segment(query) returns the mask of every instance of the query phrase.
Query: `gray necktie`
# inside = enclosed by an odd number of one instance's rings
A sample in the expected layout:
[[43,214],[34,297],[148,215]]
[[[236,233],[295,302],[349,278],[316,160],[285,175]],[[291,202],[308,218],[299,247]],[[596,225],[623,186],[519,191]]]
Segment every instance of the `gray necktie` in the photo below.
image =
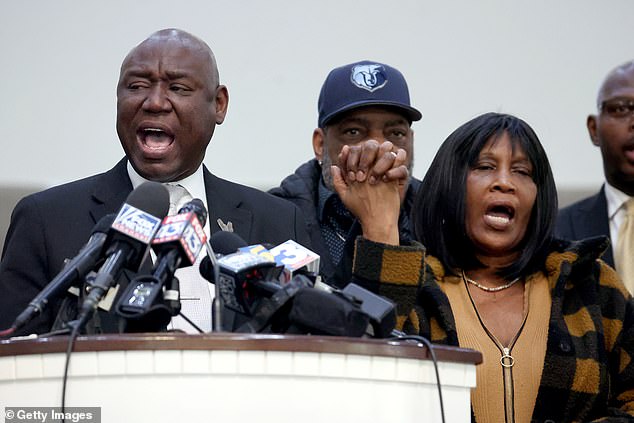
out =
[[[176,271],[175,276],[179,279],[180,285],[181,313],[191,320],[205,332],[211,332],[211,320],[212,314],[211,309],[212,299],[209,288],[209,283],[199,274],[199,264],[206,254],[204,248],[198,256],[195,263],[191,266],[181,268]],[[177,213],[183,205],[192,200],[192,196],[185,188],[180,185],[174,184],[166,184],[170,197],[170,206],[169,215],[173,215]],[[176,316],[172,318],[172,329],[180,329],[189,333],[198,333],[193,327],[180,316]]]
[[193,199],[190,193],[182,186],[178,184],[164,184],[169,193],[169,197],[170,203],[168,215],[172,216],[173,215],[177,214],[179,209],[188,202]]

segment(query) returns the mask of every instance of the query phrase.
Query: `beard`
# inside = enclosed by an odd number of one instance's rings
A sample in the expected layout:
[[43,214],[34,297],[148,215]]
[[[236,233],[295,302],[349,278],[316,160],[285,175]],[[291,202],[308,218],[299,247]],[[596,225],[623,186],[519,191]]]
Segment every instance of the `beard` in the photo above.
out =
[[321,168],[322,172],[322,176],[325,186],[330,190],[334,192],[335,191],[334,186],[333,179],[331,171],[332,160],[328,153],[328,149],[324,149],[322,157]]

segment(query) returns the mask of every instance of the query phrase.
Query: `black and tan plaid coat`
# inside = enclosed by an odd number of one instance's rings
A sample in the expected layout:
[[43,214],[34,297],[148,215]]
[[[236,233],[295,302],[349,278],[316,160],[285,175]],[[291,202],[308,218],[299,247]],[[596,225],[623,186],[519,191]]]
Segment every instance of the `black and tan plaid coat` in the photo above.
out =
[[[634,422],[634,302],[613,269],[597,258],[607,246],[606,238],[596,238],[579,242],[555,241],[543,269],[550,283],[552,302],[545,361],[532,422]],[[395,301],[398,305],[398,324],[403,331],[424,336],[436,343],[459,346],[454,317],[448,299],[439,286],[445,275],[445,269],[436,258],[424,255],[424,249],[420,244],[398,247],[378,244],[359,237],[356,246],[353,272],[355,281]]]

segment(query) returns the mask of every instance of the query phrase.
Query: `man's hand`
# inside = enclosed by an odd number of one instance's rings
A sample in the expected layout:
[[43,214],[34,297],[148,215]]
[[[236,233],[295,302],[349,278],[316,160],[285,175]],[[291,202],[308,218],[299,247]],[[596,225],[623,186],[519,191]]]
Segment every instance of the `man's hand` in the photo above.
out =
[[407,181],[409,173],[405,165],[406,153],[404,149],[396,149],[391,142],[387,141],[381,144],[374,140],[369,140],[363,143],[352,146],[344,146],[339,156],[339,166],[332,166],[331,170],[335,189],[347,209],[357,217],[362,225],[364,237],[373,241],[395,245],[399,245],[398,222],[401,200],[401,192]]
[[374,140],[365,141],[367,142],[352,146],[344,146],[339,156],[339,166],[348,177],[349,180],[362,182],[367,179],[371,184],[375,184],[381,180],[385,181],[398,180],[405,183],[409,175],[406,167],[404,164],[406,160],[406,151],[395,147],[391,142],[387,141],[381,144]]

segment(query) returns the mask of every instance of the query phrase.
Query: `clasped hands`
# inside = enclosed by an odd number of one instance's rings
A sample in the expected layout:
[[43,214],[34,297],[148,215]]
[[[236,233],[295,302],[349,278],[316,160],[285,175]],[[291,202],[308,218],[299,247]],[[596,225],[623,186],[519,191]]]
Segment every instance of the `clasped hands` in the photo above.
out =
[[396,147],[390,142],[386,141],[380,144],[374,140],[370,140],[354,145],[347,145],[343,147],[338,157],[338,165],[331,166],[334,188],[348,210],[355,215],[360,222],[363,230],[363,236],[372,241],[395,245],[399,245],[398,221],[401,203],[404,197],[409,176],[409,172],[405,164],[407,157],[406,151]]

